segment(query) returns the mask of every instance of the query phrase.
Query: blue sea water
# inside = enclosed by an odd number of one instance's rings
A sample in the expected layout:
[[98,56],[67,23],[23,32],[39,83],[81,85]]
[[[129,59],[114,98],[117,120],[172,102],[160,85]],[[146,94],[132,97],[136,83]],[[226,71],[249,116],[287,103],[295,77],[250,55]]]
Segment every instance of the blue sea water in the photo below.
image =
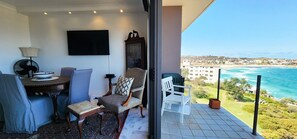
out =
[[288,98],[292,98],[296,100],[297,100],[297,68],[285,68],[265,67],[242,67],[238,68],[230,68],[222,69],[221,74],[221,78],[222,80],[226,79],[230,79],[231,77],[244,78],[253,86],[256,86],[257,75],[262,75],[261,85],[261,89],[264,89],[268,91],[268,93],[275,97],[275,98],[280,99],[285,97]]

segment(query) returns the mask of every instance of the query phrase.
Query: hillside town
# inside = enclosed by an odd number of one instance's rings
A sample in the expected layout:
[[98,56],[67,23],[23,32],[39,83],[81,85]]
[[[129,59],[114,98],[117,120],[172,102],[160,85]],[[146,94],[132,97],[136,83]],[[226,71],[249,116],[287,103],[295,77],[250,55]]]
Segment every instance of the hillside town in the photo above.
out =
[[297,59],[291,59],[273,58],[236,58],[221,56],[182,56],[181,61],[181,62],[185,60],[189,61],[192,65],[234,65],[274,65],[293,66],[297,66]]
[[225,66],[297,66],[297,60],[286,59],[268,58],[233,58],[221,56],[183,56],[181,59],[181,70],[186,70],[187,72],[187,78],[190,80],[194,80],[200,77],[205,77],[205,82],[210,83],[215,83],[218,79],[218,71],[221,67]]

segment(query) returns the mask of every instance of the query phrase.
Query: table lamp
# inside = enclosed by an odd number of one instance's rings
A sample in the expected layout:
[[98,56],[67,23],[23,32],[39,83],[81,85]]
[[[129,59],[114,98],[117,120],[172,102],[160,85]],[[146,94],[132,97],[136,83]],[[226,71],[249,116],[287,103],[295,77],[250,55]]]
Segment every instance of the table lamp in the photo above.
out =
[[38,53],[38,48],[28,47],[20,47],[19,49],[21,50],[22,54],[23,57],[27,57],[30,58],[30,66],[28,68],[28,77],[31,78],[33,77],[34,68],[36,68],[32,65],[33,61],[32,58],[35,57],[37,57]]

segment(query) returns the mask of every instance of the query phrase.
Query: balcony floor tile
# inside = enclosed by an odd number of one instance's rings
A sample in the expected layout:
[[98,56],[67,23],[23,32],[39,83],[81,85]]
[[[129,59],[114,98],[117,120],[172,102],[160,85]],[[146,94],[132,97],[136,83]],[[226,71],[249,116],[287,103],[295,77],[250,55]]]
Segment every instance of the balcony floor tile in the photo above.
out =
[[[208,138],[206,139],[213,138],[217,139],[220,138],[234,138],[259,139],[263,139],[262,135],[255,136],[251,134],[252,129],[245,124],[233,115],[223,108],[219,109],[220,110],[215,109],[211,109],[205,104],[193,104],[191,110],[191,114],[187,116],[184,116],[184,123],[180,123],[180,113],[164,112],[162,119],[162,137],[167,138],[170,136],[170,139],[181,138],[189,139],[196,138],[202,139],[203,138]],[[163,129],[167,127],[168,129]]]

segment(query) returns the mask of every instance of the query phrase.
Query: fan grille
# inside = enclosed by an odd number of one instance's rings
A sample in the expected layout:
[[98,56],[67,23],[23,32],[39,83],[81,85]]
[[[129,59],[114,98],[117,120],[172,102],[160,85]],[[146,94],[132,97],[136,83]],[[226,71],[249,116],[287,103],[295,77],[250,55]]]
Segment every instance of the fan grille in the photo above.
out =
[[23,76],[27,75],[31,72],[29,71],[33,71],[33,73],[37,72],[39,71],[39,67],[37,63],[36,62],[32,60],[32,65],[31,67],[30,60],[28,59],[23,59],[18,61],[14,64],[13,69],[16,75]]

